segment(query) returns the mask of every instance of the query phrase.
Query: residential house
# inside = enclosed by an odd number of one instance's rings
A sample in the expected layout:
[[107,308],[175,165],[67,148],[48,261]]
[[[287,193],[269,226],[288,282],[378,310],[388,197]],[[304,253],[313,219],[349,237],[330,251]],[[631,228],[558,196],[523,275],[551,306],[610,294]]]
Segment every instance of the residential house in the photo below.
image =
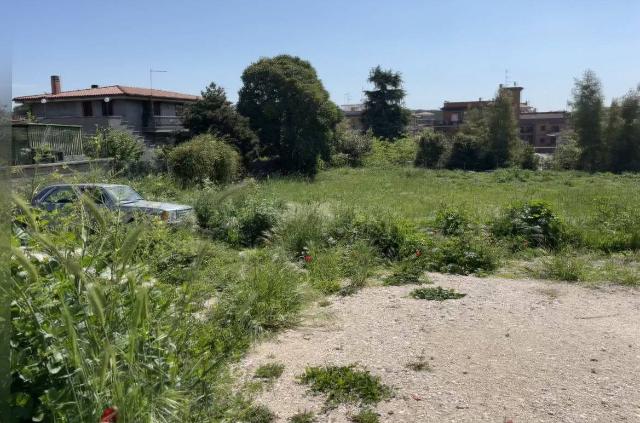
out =
[[95,133],[97,128],[114,128],[127,131],[143,138],[148,145],[163,144],[171,141],[175,134],[185,131],[180,117],[183,107],[198,100],[199,96],[156,89],[132,87],[120,85],[103,86],[93,85],[89,88],[69,91],[61,90],[60,76],[54,75],[51,79],[51,93],[22,96],[14,98],[14,102],[23,104],[40,123],[70,125],[80,125],[85,133]]
[[[499,90],[509,90],[512,97],[514,115],[518,117],[519,130],[520,138],[534,147],[537,153],[551,153],[555,148],[559,139],[560,133],[568,128],[568,113],[564,111],[538,112],[526,102],[521,102],[521,92],[523,88],[518,86],[506,87],[501,84]],[[470,110],[487,107],[493,102],[480,99],[476,101],[444,102],[442,109],[442,121],[434,127],[439,130],[450,133],[454,132],[465,122],[465,116]]]
[[569,114],[564,111],[533,112],[525,113],[520,114],[520,138],[525,141],[534,146],[536,152],[545,153],[552,153],[560,140],[561,133],[568,128]]

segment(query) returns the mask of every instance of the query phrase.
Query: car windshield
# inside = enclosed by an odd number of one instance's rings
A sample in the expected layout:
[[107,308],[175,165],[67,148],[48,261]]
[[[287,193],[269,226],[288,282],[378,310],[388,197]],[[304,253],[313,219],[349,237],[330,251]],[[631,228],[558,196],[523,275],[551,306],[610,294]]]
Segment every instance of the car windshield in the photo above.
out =
[[128,186],[120,185],[122,186],[115,186],[107,187],[106,189],[109,193],[115,200],[117,203],[138,201],[144,199],[134,190]]

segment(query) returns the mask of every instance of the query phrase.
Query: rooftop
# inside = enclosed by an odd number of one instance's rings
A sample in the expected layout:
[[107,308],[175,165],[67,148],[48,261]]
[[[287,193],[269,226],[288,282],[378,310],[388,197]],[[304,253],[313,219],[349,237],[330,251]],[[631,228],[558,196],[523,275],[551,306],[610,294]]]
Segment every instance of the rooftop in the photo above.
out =
[[119,85],[108,86],[93,88],[65,91],[55,94],[46,93],[34,95],[15,97],[12,101],[19,102],[31,102],[46,99],[51,101],[84,98],[116,97],[120,96],[133,97],[153,97],[159,99],[194,101],[199,99],[199,96],[169,91],[155,89],[134,87]]

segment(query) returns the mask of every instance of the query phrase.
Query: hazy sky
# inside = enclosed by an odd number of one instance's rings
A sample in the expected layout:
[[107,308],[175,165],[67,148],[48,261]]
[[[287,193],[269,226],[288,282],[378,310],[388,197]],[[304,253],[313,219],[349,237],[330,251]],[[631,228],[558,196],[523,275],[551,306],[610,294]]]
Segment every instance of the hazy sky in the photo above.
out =
[[169,71],[154,75],[154,87],[196,94],[212,80],[225,88],[231,101],[236,101],[243,69],[258,58],[287,52],[311,61],[335,103],[358,102],[370,68],[379,64],[403,73],[409,108],[440,108],[444,100],[464,100],[491,97],[509,69],[508,79],[524,86],[523,97],[540,110],[565,109],[574,78],[590,67],[601,77],[607,99],[621,95],[640,82],[640,0],[443,1],[396,0],[392,1],[337,0],[307,1],[282,0],[172,1],[113,0],[41,1],[22,0],[13,2],[13,96],[50,91],[49,74],[61,74],[63,90],[115,84],[149,87],[149,67]]

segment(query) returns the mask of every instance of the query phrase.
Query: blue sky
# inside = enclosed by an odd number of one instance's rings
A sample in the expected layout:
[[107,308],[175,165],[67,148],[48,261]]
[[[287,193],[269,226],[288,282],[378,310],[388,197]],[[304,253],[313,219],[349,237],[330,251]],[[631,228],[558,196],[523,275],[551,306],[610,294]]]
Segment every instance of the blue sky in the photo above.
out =
[[49,91],[49,74],[61,74],[63,89],[85,88],[94,83],[101,85],[117,84],[149,87],[149,67],[169,71],[154,75],[154,87],[196,94],[212,80],[226,89],[230,100],[236,101],[242,69],[260,57],[288,53],[310,60],[336,104],[359,101],[370,68],[379,64],[403,73],[409,108],[440,108],[444,100],[462,100],[491,97],[509,70],[509,80],[525,87],[522,97],[540,110],[565,109],[574,78],[590,67],[601,77],[607,99],[621,95],[640,82],[640,0],[442,1],[397,0],[393,1],[335,0],[312,1],[276,0],[193,1],[93,0],[23,1],[13,2],[13,96]]

